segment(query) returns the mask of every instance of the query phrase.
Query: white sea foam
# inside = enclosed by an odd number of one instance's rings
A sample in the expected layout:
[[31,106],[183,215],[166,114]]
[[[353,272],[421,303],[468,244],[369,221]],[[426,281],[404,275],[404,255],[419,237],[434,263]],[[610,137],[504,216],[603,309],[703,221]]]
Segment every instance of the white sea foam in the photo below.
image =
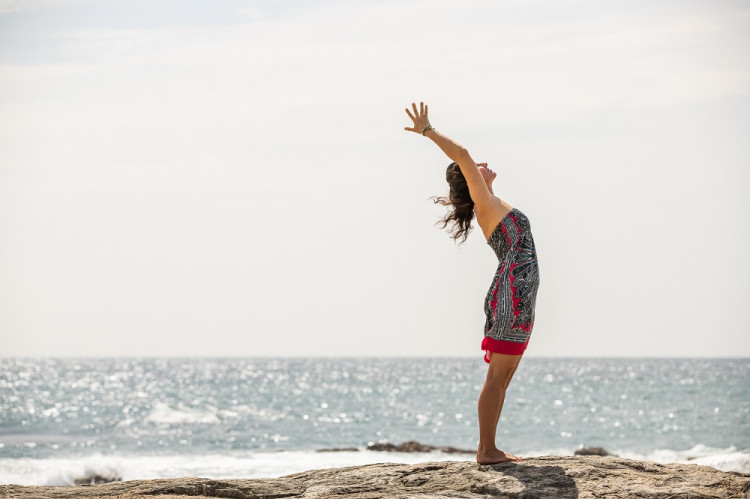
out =
[[[446,454],[441,452],[421,453],[376,452],[363,450],[324,453],[307,451],[271,452],[237,452],[223,454],[139,456],[135,455],[108,456],[102,455],[93,455],[83,458],[52,458],[48,459],[14,458],[0,459],[0,484],[43,485],[70,485],[78,478],[93,474],[120,476],[124,480],[183,477],[190,476],[220,479],[277,477],[313,469],[353,466],[386,462],[413,464],[429,461],[465,460],[473,462],[473,455]],[[612,451],[622,457],[666,463],[683,463],[710,466],[723,471],[734,471],[750,473],[750,454],[737,451],[733,448],[719,449],[698,445],[687,451],[659,450],[646,455],[622,451]],[[573,455],[574,449],[557,448],[518,454],[528,457],[547,455]]]
[[[461,456],[442,453],[383,453],[363,450],[359,452],[351,451],[322,453],[305,451],[275,452],[238,452],[229,454],[139,456],[112,456],[94,455],[84,458],[64,458],[34,459],[30,458],[0,459],[0,484],[43,485],[70,485],[78,478],[96,473],[104,475],[117,475],[126,480],[196,476],[215,479],[276,477],[314,469],[353,466],[385,462],[393,462],[411,464],[428,461],[462,460]],[[466,458],[473,461],[473,455]]]
[[709,466],[724,471],[733,471],[745,473],[750,473],[750,454],[738,451],[734,446],[727,448],[714,448],[699,444],[687,450],[677,451],[665,449],[657,450],[645,455],[624,451],[614,451],[614,453],[627,458],[648,460],[660,463],[672,463],[695,464]]
[[[722,471],[733,471],[745,473],[750,473],[750,453],[738,451],[734,446],[727,448],[715,448],[699,444],[690,449],[679,451],[667,449],[655,450],[646,454],[623,450],[613,449],[608,449],[612,454],[629,459],[643,460],[666,464],[671,463],[694,464],[709,466]],[[565,448],[550,448],[548,449],[534,450],[518,454],[528,457],[555,455],[566,456],[574,455],[575,449]]]

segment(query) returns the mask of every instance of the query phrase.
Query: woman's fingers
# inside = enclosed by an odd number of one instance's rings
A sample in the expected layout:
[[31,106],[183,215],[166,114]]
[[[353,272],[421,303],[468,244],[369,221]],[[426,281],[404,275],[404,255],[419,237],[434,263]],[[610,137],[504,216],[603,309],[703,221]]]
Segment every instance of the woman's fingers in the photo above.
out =
[[408,108],[404,108],[406,112],[413,121],[418,117],[427,117],[428,111],[428,106],[421,102],[420,103],[420,107],[418,111],[416,104],[412,102],[413,114]]
[[418,110],[416,103],[412,102],[412,108],[413,112],[406,108],[405,109],[406,113],[412,121],[415,127],[407,127],[403,128],[407,131],[410,131],[418,133],[422,133],[423,130],[422,125],[429,124],[429,121],[427,117],[428,107],[422,102],[420,102],[420,106]]

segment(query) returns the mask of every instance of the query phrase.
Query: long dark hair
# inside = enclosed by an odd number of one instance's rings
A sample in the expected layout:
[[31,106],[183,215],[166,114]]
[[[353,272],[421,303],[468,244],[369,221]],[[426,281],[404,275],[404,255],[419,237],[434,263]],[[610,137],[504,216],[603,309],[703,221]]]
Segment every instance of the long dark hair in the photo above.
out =
[[435,203],[450,207],[444,218],[437,222],[436,225],[443,229],[447,229],[452,238],[460,243],[465,242],[473,227],[471,223],[474,218],[474,203],[470,196],[468,185],[464,176],[456,162],[452,162],[446,169],[446,178],[450,189],[448,197],[440,196],[442,197],[434,196],[431,198]]

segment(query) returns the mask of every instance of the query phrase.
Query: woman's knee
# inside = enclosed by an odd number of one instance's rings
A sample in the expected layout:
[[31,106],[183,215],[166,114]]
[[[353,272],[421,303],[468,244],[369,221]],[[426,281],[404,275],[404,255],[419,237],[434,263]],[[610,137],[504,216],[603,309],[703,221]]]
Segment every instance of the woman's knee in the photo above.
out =
[[521,356],[513,355],[508,355],[493,353],[487,375],[487,381],[503,389],[507,389],[512,379],[520,360]]
[[496,390],[507,390],[508,387],[512,379],[513,373],[499,373],[497,372],[492,374],[489,373],[485,382],[491,389]]

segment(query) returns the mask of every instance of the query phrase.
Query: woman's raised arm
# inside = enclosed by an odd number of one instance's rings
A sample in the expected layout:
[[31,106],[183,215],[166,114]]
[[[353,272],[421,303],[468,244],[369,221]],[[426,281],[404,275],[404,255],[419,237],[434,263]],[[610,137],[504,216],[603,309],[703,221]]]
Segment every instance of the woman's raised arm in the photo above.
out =
[[428,116],[428,106],[421,102],[418,110],[416,104],[412,102],[413,114],[408,108],[404,109],[413,122],[414,127],[405,127],[405,130],[421,134],[432,140],[450,159],[458,164],[467,182],[472,200],[480,211],[484,208],[491,206],[492,196],[477,166],[466,148],[445,135],[440,133],[430,124]]

